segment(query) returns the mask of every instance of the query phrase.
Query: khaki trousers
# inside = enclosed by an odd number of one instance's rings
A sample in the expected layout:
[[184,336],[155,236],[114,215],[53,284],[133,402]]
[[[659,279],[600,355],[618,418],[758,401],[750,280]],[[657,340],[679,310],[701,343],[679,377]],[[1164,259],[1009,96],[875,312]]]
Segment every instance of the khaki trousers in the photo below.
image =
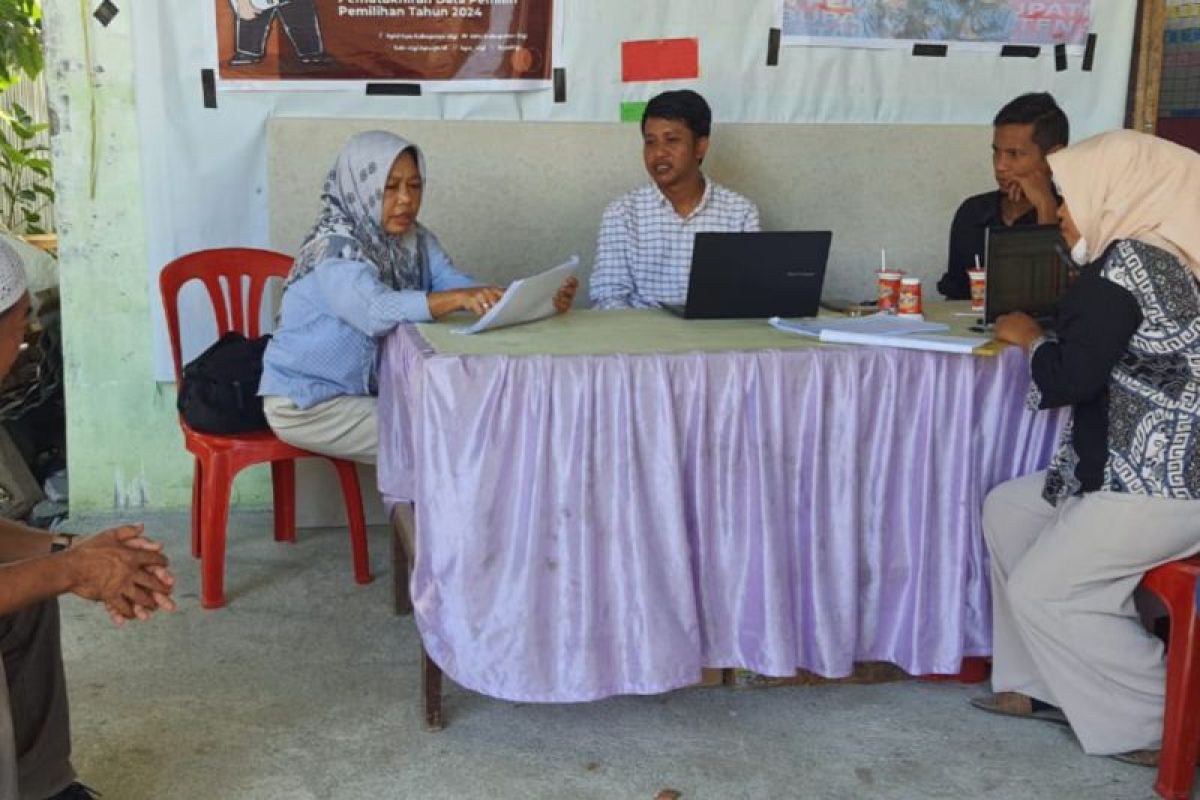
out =
[[1168,499],[1098,491],[1051,506],[1041,498],[1044,472],[1003,483],[987,495],[982,520],[991,559],[993,618],[993,690],[1019,692],[1061,707],[1086,753],[1101,755],[1160,746],[1165,682],[1164,648],[1161,642],[1144,628],[1134,604],[1134,592],[1145,572],[1156,566],[1200,552],[1200,501]]
[[369,396],[340,396],[303,410],[299,409],[287,397],[263,396],[265,416],[275,434],[282,440],[297,447],[316,453],[368,464],[376,464],[378,446],[376,398]]
[[70,760],[70,737],[67,693],[61,653],[58,604],[53,598],[0,618],[0,649],[3,655],[0,686],[0,800],[42,800],[59,792],[76,779]]

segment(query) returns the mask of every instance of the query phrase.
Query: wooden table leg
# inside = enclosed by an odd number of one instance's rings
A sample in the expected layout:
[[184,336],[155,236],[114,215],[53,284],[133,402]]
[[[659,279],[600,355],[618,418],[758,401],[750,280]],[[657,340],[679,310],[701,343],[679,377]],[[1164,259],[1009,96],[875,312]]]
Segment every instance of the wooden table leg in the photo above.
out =
[[410,568],[415,556],[415,521],[412,504],[402,502],[395,507],[392,517],[392,526],[393,530],[392,543],[393,585],[394,611],[396,615],[410,615],[413,610],[409,589]]
[[[414,612],[409,591],[409,578],[415,555],[415,517],[413,504],[403,503],[397,505],[393,512],[392,522],[393,530],[392,543],[393,551],[392,555],[394,580],[393,590],[395,611],[396,615],[407,615]],[[426,730],[439,731],[444,728],[442,701],[443,674],[439,666],[429,657],[422,643],[421,652],[422,694]]]
[[424,694],[424,708],[426,729],[431,732],[443,730],[444,724],[442,706],[442,672],[439,667],[429,656],[422,645],[421,657],[422,661],[422,679]]

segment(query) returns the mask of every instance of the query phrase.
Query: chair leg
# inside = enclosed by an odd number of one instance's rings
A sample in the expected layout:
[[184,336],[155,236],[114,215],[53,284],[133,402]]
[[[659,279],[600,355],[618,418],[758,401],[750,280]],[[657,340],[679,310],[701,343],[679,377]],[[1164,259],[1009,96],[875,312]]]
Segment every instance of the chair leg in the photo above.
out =
[[196,457],[194,461],[193,488],[191,515],[191,544],[192,556],[197,559],[201,557],[202,550],[201,533],[202,529],[203,497],[203,470],[201,458]]
[[1187,584],[1186,591],[1173,592],[1174,597],[1164,598],[1170,617],[1170,631],[1167,658],[1166,699],[1164,711],[1163,741],[1155,790],[1164,798],[1184,800],[1192,796],[1197,756],[1200,751],[1200,630],[1198,624],[1194,581],[1180,581]]
[[278,542],[296,542],[295,511],[295,460],[271,461],[274,526],[274,539]]
[[422,679],[424,698],[424,709],[426,729],[431,732],[443,730],[444,724],[442,705],[442,672],[439,666],[435,663],[422,646],[421,650],[422,668]]
[[230,493],[233,476],[226,461],[216,457],[208,464],[203,476],[203,497],[201,527],[201,601],[203,608],[221,608],[225,603],[223,587],[226,539]]
[[350,533],[355,580],[360,584],[372,583],[373,577],[370,571],[369,556],[366,538],[364,513],[356,466],[354,462],[334,458],[332,462],[337,472],[344,499]]

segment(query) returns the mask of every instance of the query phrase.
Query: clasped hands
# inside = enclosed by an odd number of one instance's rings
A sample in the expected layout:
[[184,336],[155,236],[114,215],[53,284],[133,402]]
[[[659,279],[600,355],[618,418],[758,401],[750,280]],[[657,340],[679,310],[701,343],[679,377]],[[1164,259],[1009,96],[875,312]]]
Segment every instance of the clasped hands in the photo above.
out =
[[87,537],[81,537],[60,556],[68,564],[71,592],[83,598],[103,603],[111,619],[119,626],[132,619],[145,621],[157,610],[173,611],[176,605],[171,597],[176,580],[169,570],[162,544],[146,538],[142,524],[118,526]]

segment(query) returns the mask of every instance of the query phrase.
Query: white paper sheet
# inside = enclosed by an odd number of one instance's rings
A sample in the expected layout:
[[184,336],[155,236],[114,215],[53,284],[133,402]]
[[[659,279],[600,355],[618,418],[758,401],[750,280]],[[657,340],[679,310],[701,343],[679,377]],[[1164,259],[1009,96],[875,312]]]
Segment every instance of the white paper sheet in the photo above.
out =
[[565,281],[578,270],[579,256],[572,256],[568,261],[542,273],[512,282],[498,303],[472,325],[456,331],[465,334],[474,334],[488,330],[536,321],[557,314],[553,301],[555,294]]

